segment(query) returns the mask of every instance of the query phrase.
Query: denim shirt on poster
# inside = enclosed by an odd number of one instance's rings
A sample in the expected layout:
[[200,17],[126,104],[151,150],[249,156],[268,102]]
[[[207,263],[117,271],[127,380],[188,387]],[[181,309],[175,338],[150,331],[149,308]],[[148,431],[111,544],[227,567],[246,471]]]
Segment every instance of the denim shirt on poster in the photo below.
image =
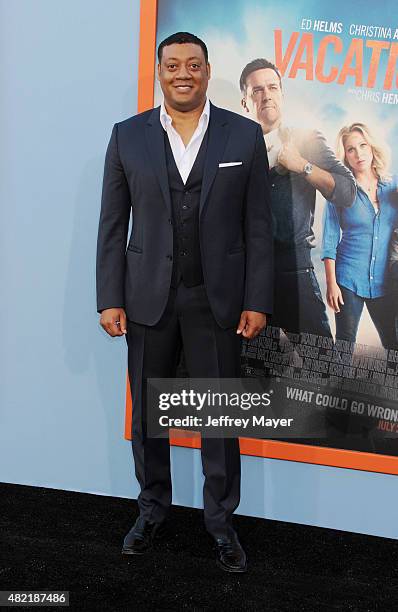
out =
[[368,195],[358,184],[357,196],[352,207],[344,209],[338,209],[328,201],[325,206],[323,228],[322,259],[328,258],[336,260],[336,277],[337,283],[354,292],[359,296],[365,298],[377,298],[389,293],[388,263],[391,239],[393,230],[398,226],[398,207],[397,176],[393,176],[391,181],[378,181],[377,193],[379,204],[379,210],[376,214]]

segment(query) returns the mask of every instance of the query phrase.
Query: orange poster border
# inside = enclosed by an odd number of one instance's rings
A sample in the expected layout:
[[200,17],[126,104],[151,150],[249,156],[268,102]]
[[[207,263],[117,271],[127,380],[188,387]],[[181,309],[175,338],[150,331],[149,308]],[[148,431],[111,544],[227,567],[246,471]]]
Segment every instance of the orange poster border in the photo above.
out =
[[[348,450],[314,446],[273,440],[261,440],[246,438],[240,438],[240,446],[241,454],[290,461],[389,474],[398,476],[398,457]],[[138,74],[138,112],[142,112],[153,107],[154,101],[155,60],[156,48],[157,8],[157,0],[141,0],[140,19],[139,65]],[[200,448],[200,434],[174,430],[170,438],[170,443],[175,446],[179,446],[191,448]],[[126,392],[125,439],[131,439],[131,427],[132,405],[129,381],[127,376]]]

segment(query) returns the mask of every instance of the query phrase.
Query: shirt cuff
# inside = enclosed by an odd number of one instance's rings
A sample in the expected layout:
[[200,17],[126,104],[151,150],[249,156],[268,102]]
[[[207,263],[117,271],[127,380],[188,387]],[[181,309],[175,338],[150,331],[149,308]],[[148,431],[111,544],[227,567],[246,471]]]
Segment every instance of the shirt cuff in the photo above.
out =
[[334,251],[325,251],[327,250],[323,251],[321,255],[321,259],[322,261],[325,259],[330,259],[335,260],[336,258],[336,252]]

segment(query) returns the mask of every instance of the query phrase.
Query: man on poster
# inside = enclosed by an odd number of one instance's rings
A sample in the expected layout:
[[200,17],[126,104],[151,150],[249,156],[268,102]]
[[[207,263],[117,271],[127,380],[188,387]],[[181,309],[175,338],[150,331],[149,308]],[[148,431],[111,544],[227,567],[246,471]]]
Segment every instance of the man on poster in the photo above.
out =
[[285,127],[282,114],[283,98],[281,77],[276,65],[263,58],[251,61],[243,70],[240,79],[240,88],[242,95],[242,105],[249,117],[261,125],[267,147],[270,170],[271,194],[275,252],[275,286],[273,326],[295,334],[303,332],[332,337],[326,310],[311,259],[311,250],[316,245],[313,227],[317,190],[328,200],[341,207],[350,207],[354,201],[356,193],[355,181],[351,173],[336,157],[319,131]]
[[[170,448],[168,440],[149,438],[146,434],[146,383],[147,378],[175,378],[180,351],[184,350],[186,366],[190,378],[240,377],[241,338],[254,338],[266,324],[266,314],[272,312],[273,279],[272,234],[266,148],[260,127],[253,122],[211,104],[206,95],[210,71],[206,44],[190,33],[177,33],[164,40],[158,47],[158,76],[164,97],[161,106],[128,119],[114,126],[106,157],[97,254],[97,308],[101,315],[100,325],[112,336],[126,335],[128,346],[128,365],[133,405],[132,438],[136,474],[141,490],[138,500],[140,515],[124,541],[123,553],[142,554],[146,552],[164,520],[171,504]],[[210,439],[202,438],[202,460],[204,476],[204,514],[206,529],[215,540],[218,564],[227,572],[246,572],[246,557],[232,524],[232,515],[240,500],[240,455],[238,439]],[[131,209],[133,225],[126,252],[127,236]]]

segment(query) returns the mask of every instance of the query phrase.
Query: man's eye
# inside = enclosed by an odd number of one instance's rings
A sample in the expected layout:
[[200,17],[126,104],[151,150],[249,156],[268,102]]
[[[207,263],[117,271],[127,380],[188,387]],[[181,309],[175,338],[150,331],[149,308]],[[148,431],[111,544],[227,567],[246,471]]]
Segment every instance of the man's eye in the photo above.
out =
[[200,65],[198,64],[191,64],[191,67],[195,69],[200,68]]
[[168,69],[173,69],[177,66],[174,64],[170,64],[169,66],[168,64]]

